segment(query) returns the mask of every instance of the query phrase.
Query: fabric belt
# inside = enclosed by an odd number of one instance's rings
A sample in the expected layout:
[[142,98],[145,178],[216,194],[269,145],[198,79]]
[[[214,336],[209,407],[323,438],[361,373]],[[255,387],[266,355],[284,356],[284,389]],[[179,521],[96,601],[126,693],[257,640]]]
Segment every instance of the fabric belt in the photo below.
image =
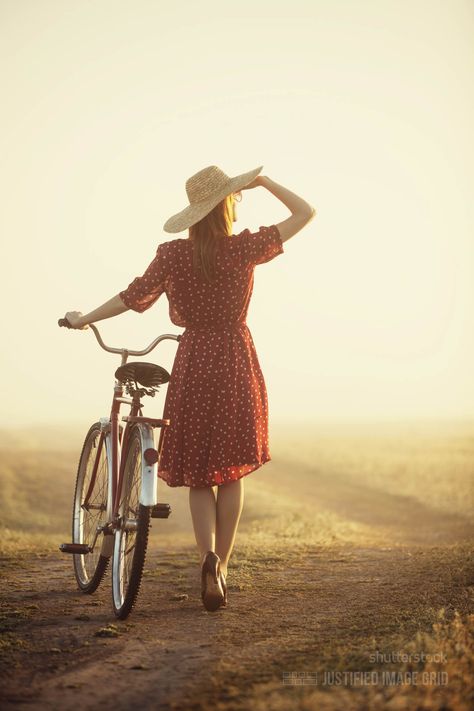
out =
[[233,323],[222,325],[207,325],[193,326],[195,325],[185,327],[185,332],[188,331],[226,331],[237,330],[237,329],[247,325],[245,321],[238,321]]

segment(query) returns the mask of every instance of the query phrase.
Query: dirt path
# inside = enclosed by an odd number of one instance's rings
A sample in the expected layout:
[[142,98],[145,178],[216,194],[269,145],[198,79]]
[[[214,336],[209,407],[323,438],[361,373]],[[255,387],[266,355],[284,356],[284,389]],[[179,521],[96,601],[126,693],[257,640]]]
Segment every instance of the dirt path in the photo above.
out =
[[[74,585],[71,560],[58,552],[4,558],[3,563],[2,708],[55,709],[240,709],[266,709],[410,708],[415,693],[425,700],[435,687],[401,689],[382,684],[374,686],[330,686],[290,683],[289,673],[323,674],[327,672],[407,669],[404,664],[373,660],[373,654],[449,649],[449,640],[433,637],[432,625],[440,621],[447,625],[458,611],[465,619],[474,612],[473,522],[461,516],[437,511],[422,503],[339,478],[328,478],[300,469],[298,491],[287,480],[288,464],[281,460],[267,477],[249,482],[245,512],[228,577],[228,607],[209,614],[200,602],[197,556],[182,492],[169,492],[174,512],[168,521],[155,521],[141,594],[133,614],[124,622],[114,620],[110,598],[110,573],[94,596],[83,596]],[[436,686],[436,694],[448,694],[447,708],[470,708],[450,705],[456,692]],[[438,669],[449,669],[452,678],[454,666],[443,664]]]

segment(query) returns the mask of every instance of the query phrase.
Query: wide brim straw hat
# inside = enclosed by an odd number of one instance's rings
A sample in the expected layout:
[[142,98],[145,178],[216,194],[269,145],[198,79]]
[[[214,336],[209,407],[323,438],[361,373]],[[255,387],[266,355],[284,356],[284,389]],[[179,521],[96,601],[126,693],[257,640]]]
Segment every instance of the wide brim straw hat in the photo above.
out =
[[202,219],[221,201],[230,193],[237,192],[251,182],[262,170],[262,166],[234,177],[230,177],[214,164],[201,170],[189,178],[185,184],[189,205],[181,211],[168,219],[163,226],[164,231],[171,233],[181,232]]

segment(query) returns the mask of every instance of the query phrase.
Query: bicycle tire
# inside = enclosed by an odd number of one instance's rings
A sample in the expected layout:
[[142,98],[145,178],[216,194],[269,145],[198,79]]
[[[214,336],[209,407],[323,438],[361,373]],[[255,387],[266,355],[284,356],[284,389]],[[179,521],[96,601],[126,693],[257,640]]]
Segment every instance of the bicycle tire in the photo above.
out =
[[[151,515],[151,508],[138,503],[142,479],[143,457],[144,448],[140,428],[135,426],[131,429],[123,476],[123,483],[119,506],[120,523],[115,533],[115,537],[112,568],[112,599],[114,612],[117,618],[124,619],[129,615],[137,599],[141,584],[148,543]],[[130,557],[126,562],[125,555],[128,547]]]
[[[95,533],[93,529],[105,520],[106,516],[108,473],[107,451],[104,441],[101,454],[105,459],[105,467],[100,462],[92,498],[100,497],[100,505],[104,506],[99,515],[91,516],[91,521],[84,524],[90,514],[80,507],[87,492],[87,472],[89,463],[94,461],[94,457],[90,455],[100,436],[101,428],[100,422],[96,422],[90,428],[85,438],[81,453],[77,472],[73,504],[72,529],[72,542],[77,543],[91,543]],[[86,594],[91,594],[97,590],[106,572],[110,558],[100,554],[102,537],[99,536],[94,547],[94,552],[87,554],[73,554],[74,573],[79,589]],[[102,495],[105,485],[105,500]],[[105,484],[104,481],[104,468],[105,470]]]

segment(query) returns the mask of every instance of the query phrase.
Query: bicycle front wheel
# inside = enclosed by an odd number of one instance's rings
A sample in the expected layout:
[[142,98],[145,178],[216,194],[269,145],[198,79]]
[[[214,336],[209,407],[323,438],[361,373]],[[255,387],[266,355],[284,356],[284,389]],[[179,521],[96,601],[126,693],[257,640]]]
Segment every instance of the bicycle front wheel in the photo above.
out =
[[130,613],[138,595],[142,577],[147,548],[151,513],[150,508],[139,503],[140,492],[142,483],[143,453],[144,449],[139,427],[133,427],[130,433],[129,443],[123,475],[123,481],[118,511],[119,517],[119,525],[115,533],[115,539],[112,569],[112,596],[115,615],[120,619],[126,618]]
[[73,543],[84,544],[90,546],[94,544],[93,549],[90,553],[73,555],[74,571],[78,586],[85,593],[93,593],[99,586],[107,569],[109,558],[101,555],[102,533],[96,537],[96,532],[106,521],[107,498],[108,488],[108,461],[106,444],[103,440],[100,451],[98,449],[101,431],[100,422],[92,425],[85,439],[80,458],[76,480],[73,508],[72,539]]

